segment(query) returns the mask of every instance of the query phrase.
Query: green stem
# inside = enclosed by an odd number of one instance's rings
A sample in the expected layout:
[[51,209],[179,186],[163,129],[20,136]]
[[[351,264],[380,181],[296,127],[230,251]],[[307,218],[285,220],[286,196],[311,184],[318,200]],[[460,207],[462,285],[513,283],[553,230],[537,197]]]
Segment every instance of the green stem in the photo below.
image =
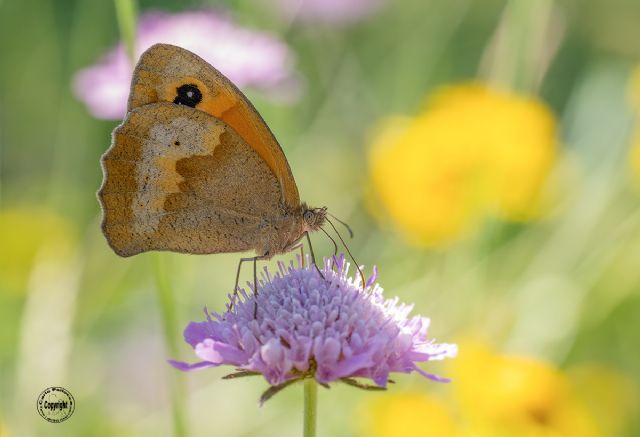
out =
[[304,381],[304,424],[303,437],[315,437],[316,433],[317,411],[317,384],[313,378],[309,378]]
[[550,31],[554,5],[554,0],[509,0],[505,7],[499,31],[494,42],[495,46],[489,74],[491,80],[496,83],[529,93],[534,92],[548,62],[543,62],[545,56],[550,56],[554,53],[547,53],[552,40],[552,35]]
[[[157,298],[159,304],[163,326],[163,330],[166,348],[170,357],[175,358],[179,357],[178,341],[176,335],[178,331],[177,324],[177,319],[175,309],[176,306],[172,294],[166,261],[165,254],[159,253],[153,254],[153,270],[156,284]],[[176,437],[187,437],[185,414],[183,399],[185,398],[185,385],[184,376],[179,372],[170,372],[170,385],[174,431]]]
[[[153,271],[155,279],[157,295],[162,321],[166,348],[169,356],[176,359],[179,355],[178,342],[176,335],[178,331],[176,312],[168,274],[168,267],[165,263],[166,259],[162,253],[153,254]],[[132,64],[136,62],[135,48],[137,13],[136,0],[115,0],[116,14],[121,37],[125,44],[127,52]],[[187,437],[184,405],[185,391],[185,382],[183,376],[178,372],[171,372],[170,379],[170,386],[174,432],[175,437]]]
[[136,61],[135,48],[136,31],[137,13],[137,6],[135,0],[115,0],[115,6],[116,12],[120,35],[124,42],[127,50],[127,53],[133,65]]

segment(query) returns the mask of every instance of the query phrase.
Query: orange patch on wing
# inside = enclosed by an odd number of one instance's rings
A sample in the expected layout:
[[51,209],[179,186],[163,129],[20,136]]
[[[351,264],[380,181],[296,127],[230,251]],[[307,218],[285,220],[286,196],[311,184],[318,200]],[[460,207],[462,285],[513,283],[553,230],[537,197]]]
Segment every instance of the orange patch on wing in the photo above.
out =
[[129,103],[129,110],[155,102],[173,102],[177,96],[177,89],[184,85],[189,84],[196,85],[202,94],[202,100],[194,107],[222,120],[234,129],[259,155],[279,181],[283,203],[294,209],[300,206],[299,196],[296,184],[285,156],[277,141],[261,117],[245,96],[230,81],[214,68],[196,55],[178,47],[165,44],[157,44],[149,49],[142,55],[134,73],[131,97]]

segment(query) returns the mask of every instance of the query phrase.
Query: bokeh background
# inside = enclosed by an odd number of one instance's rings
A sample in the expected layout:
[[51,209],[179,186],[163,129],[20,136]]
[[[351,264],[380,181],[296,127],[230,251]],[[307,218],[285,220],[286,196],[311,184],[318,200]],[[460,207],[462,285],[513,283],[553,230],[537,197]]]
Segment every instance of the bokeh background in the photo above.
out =
[[[366,270],[377,264],[385,293],[415,304],[415,312],[432,317],[431,335],[441,341],[460,343],[460,356],[448,363],[428,363],[429,370],[455,379],[452,384],[439,384],[414,376],[399,376],[386,393],[364,392],[338,385],[320,392],[319,435],[358,436],[639,436],[640,350],[640,3],[635,0],[314,0],[140,1],[136,53],[157,40],[182,45],[205,57],[239,84],[259,109],[284,148],[305,201],[327,207],[356,231],[348,246]],[[121,42],[128,29],[127,1],[0,0],[0,436],[147,436],[174,435],[175,410],[184,417],[183,435],[300,436],[302,388],[289,388],[259,409],[257,399],[267,385],[262,379],[220,380],[230,369],[212,369],[183,376],[167,364],[166,358],[193,361],[191,348],[180,340],[182,328],[191,320],[203,319],[202,306],[223,310],[239,255],[192,256],[161,253],[121,259],[111,252],[99,230],[100,212],[95,193],[102,179],[99,160],[123,111],[131,68]],[[46,386],[66,386],[78,401],[74,415],[62,424],[46,423],[35,410],[36,397]],[[313,237],[316,254],[330,254],[333,246],[322,235]]]

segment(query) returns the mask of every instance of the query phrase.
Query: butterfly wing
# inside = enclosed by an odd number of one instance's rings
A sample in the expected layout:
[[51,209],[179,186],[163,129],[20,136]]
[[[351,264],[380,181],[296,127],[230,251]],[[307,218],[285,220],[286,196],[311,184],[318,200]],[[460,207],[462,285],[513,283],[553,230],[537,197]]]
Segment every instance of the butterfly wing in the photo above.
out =
[[243,251],[256,248],[255,243],[265,218],[280,217],[285,214],[281,200],[280,183],[262,157],[224,122],[196,109],[171,103],[161,102],[138,107],[129,112],[121,125],[114,130],[112,145],[102,158],[104,181],[98,194],[103,210],[103,231],[114,251],[123,257],[150,250],[165,250],[200,254]]
[[217,70],[201,58],[187,50],[167,44],[156,44],[143,53],[134,72],[131,92],[128,104],[129,110],[156,102],[171,102],[193,107],[222,120],[234,129],[256,152],[265,162],[279,181],[283,202],[291,208],[299,208],[300,202],[297,187],[285,155],[271,131],[254,107],[238,88]]

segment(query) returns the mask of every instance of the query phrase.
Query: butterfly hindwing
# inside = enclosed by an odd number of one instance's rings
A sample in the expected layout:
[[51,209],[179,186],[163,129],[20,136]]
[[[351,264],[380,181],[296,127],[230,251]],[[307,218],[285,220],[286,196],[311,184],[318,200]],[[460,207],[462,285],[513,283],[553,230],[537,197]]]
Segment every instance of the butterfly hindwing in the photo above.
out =
[[263,219],[282,214],[281,191],[280,183],[263,159],[232,129],[224,122],[206,113],[187,106],[164,102],[144,105],[130,111],[121,125],[114,130],[112,145],[103,157],[104,182],[98,194],[103,208],[103,230],[110,244],[119,255],[128,256],[150,250],[167,250],[192,253],[214,253],[244,251],[252,248]]

